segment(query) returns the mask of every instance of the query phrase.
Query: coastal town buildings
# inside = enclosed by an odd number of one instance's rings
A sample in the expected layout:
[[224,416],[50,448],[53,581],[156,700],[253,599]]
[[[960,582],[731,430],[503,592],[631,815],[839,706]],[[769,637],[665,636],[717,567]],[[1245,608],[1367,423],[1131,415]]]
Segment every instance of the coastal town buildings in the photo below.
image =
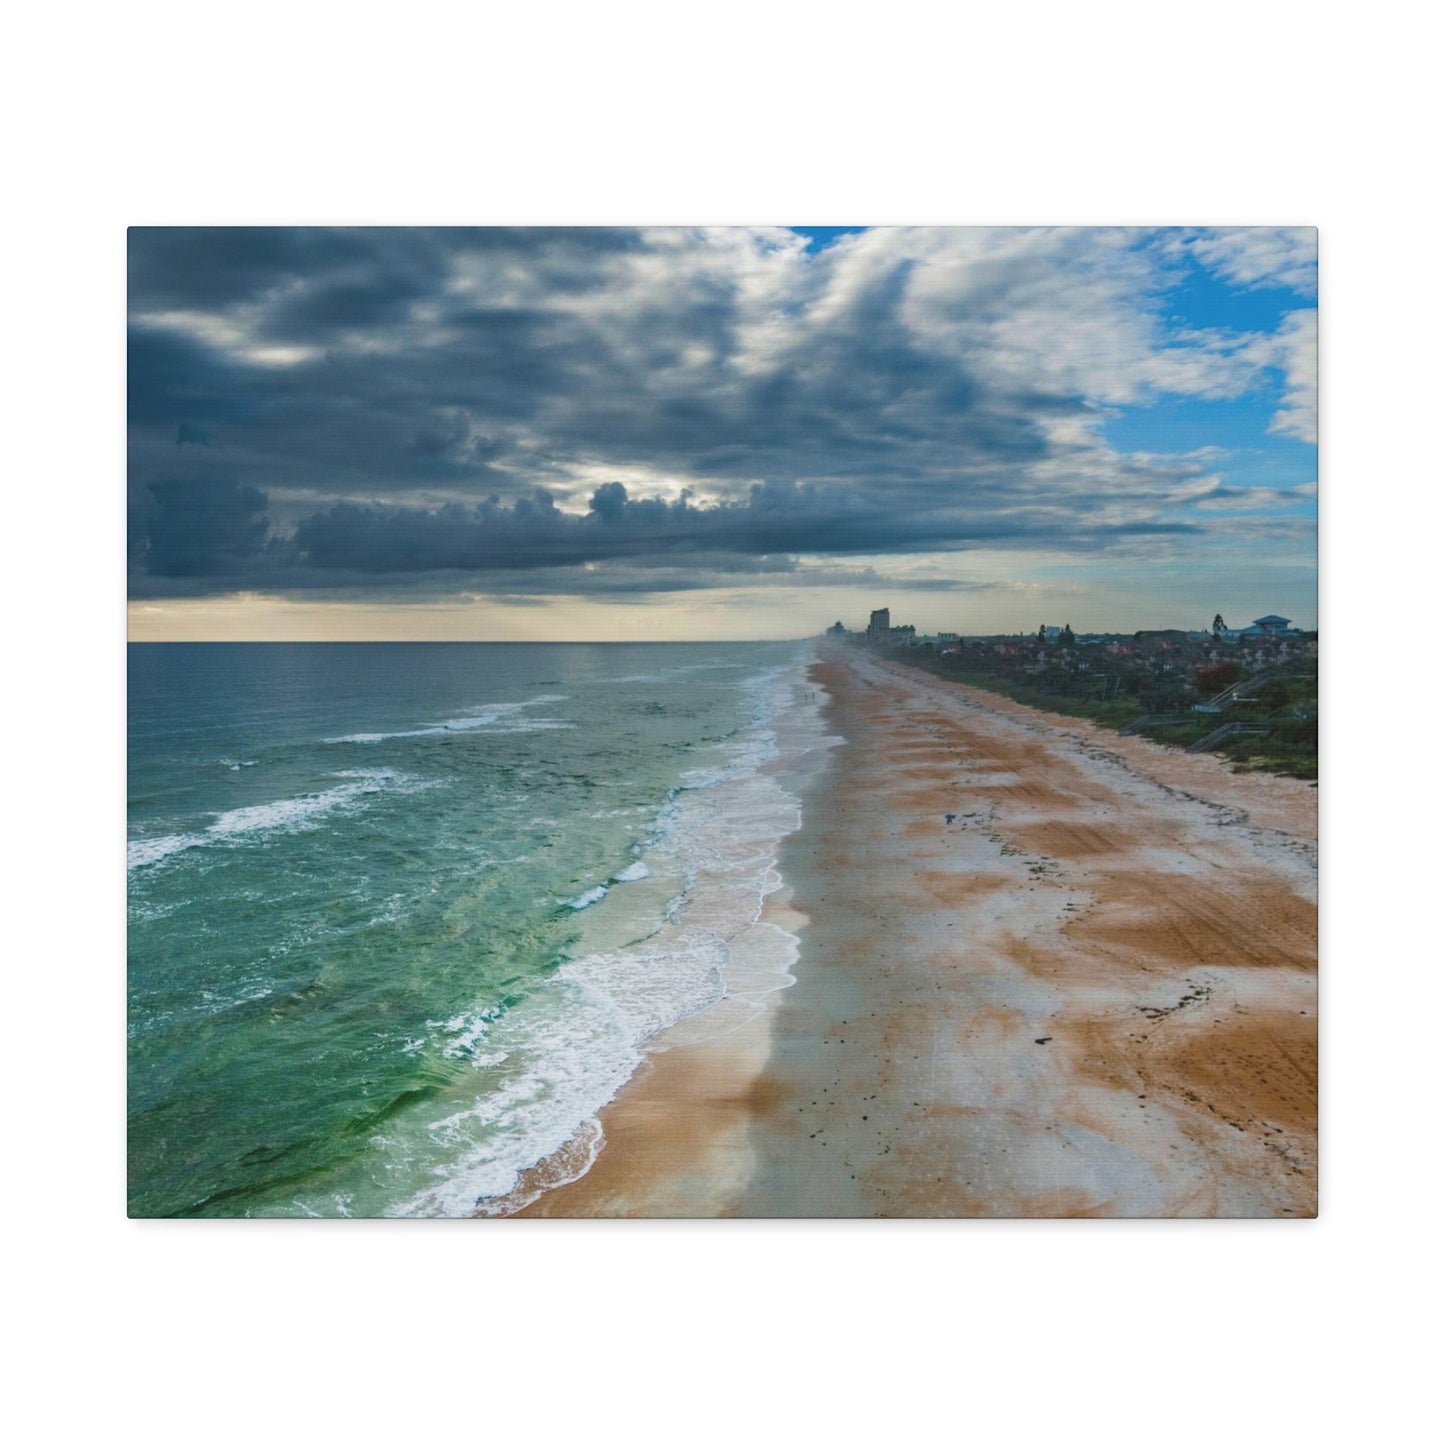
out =
[[1200,728],[1222,721],[1212,715],[1227,712],[1232,734],[1269,735],[1270,747],[1286,755],[1297,776],[1314,776],[1318,643],[1315,634],[1299,631],[1286,616],[1266,613],[1244,628],[1228,629],[1217,615],[1212,630],[1141,629],[1131,633],[1073,633],[1071,627],[1042,624],[1035,633],[982,636],[948,632],[919,636],[912,625],[893,626],[889,608],[873,610],[866,632],[850,632],[835,623],[829,634],[838,641],[908,657],[910,661],[1046,707],[1104,717],[1131,730],[1150,729],[1153,738],[1183,745],[1201,740]]
[[1264,638],[1302,637],[1303,633],[1292,627],[1291,620],[1274,614],[1270,614],[1256,619],[1247,627],[1238,629],[1221,628],[1217,634],[1222,639],[1233,641],[1250,640]]

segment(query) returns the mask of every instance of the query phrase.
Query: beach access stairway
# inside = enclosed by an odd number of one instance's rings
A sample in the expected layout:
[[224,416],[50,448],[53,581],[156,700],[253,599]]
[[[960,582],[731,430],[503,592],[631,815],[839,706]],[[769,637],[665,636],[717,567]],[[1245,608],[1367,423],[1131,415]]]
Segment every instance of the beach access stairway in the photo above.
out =
[[1265,672],[1230,684],[1212,697],[1194,707],[1194,711],[1203,713],[1220,712],[1234,702],[1246,700],[1269,683],[1299,680],[1309,680],[1310,674],[1292,674]]
[[1147,714],[1131,721],[1119,730],[1119,736],[1129,736],[1155,728],[1171,725],[1188,723],[1194,720],[1190,716],[1174,714]]
[[1185,749],[1186,753],[1197,753],[1209,750],[1232,737],[1247,734],[1261,734],[1270,732],[1270,724],[1263,722],[1231,722],[1222,725]]

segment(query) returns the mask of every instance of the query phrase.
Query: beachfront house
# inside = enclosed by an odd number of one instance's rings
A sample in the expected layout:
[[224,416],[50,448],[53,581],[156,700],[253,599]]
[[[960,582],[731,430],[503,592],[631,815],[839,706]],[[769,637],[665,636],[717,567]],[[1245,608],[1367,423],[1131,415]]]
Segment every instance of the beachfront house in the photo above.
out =
[[1270,614],[1256,619],[1248,627],[1236,629],[1224,629],[1218,634],[1222,640],[1239,641],[1249,641],[1270,638],[1285,638],[1298,637],[1303,635],[1291,626],[1291,620],[1274,614]]

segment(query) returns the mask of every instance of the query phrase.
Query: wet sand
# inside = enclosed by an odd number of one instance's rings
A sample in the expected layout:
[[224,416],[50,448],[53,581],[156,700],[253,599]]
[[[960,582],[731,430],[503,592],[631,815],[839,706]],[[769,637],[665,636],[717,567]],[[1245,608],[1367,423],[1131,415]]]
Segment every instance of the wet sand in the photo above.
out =
[[779,863],[788,887],[769,901],[773,919],[802,938],[794,987],[771,993],[741,1023],[710,1031],[706,1014],[656,1038],[646,1065],[603,1113],[604,1147],[585,1176],[546,1193],[523,1213],[532,1216],[1231,1216],[1306,1217],[1316,1210],[1316,789],[1298,780],[1231,773],[1224,762],[1118,736],[848,649],[825,651],[812,676],[829,693],[828,728],[846,739],[806,791],[803,828],[786,843]]

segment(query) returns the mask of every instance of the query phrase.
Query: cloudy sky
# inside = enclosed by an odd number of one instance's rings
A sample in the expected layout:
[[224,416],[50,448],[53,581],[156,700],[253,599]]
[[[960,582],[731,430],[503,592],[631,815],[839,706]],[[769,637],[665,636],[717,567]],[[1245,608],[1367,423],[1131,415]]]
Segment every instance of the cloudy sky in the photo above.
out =
[[128,507],[132,638],[716,638],[804,636],[882,605],[923,630],[1034,631],[1041,622],[1111,630],[1243,622],[1269,611],[1315,626],[1316,242],[1313,230],[814,228],[439,230],[132,229],[129,234]]

